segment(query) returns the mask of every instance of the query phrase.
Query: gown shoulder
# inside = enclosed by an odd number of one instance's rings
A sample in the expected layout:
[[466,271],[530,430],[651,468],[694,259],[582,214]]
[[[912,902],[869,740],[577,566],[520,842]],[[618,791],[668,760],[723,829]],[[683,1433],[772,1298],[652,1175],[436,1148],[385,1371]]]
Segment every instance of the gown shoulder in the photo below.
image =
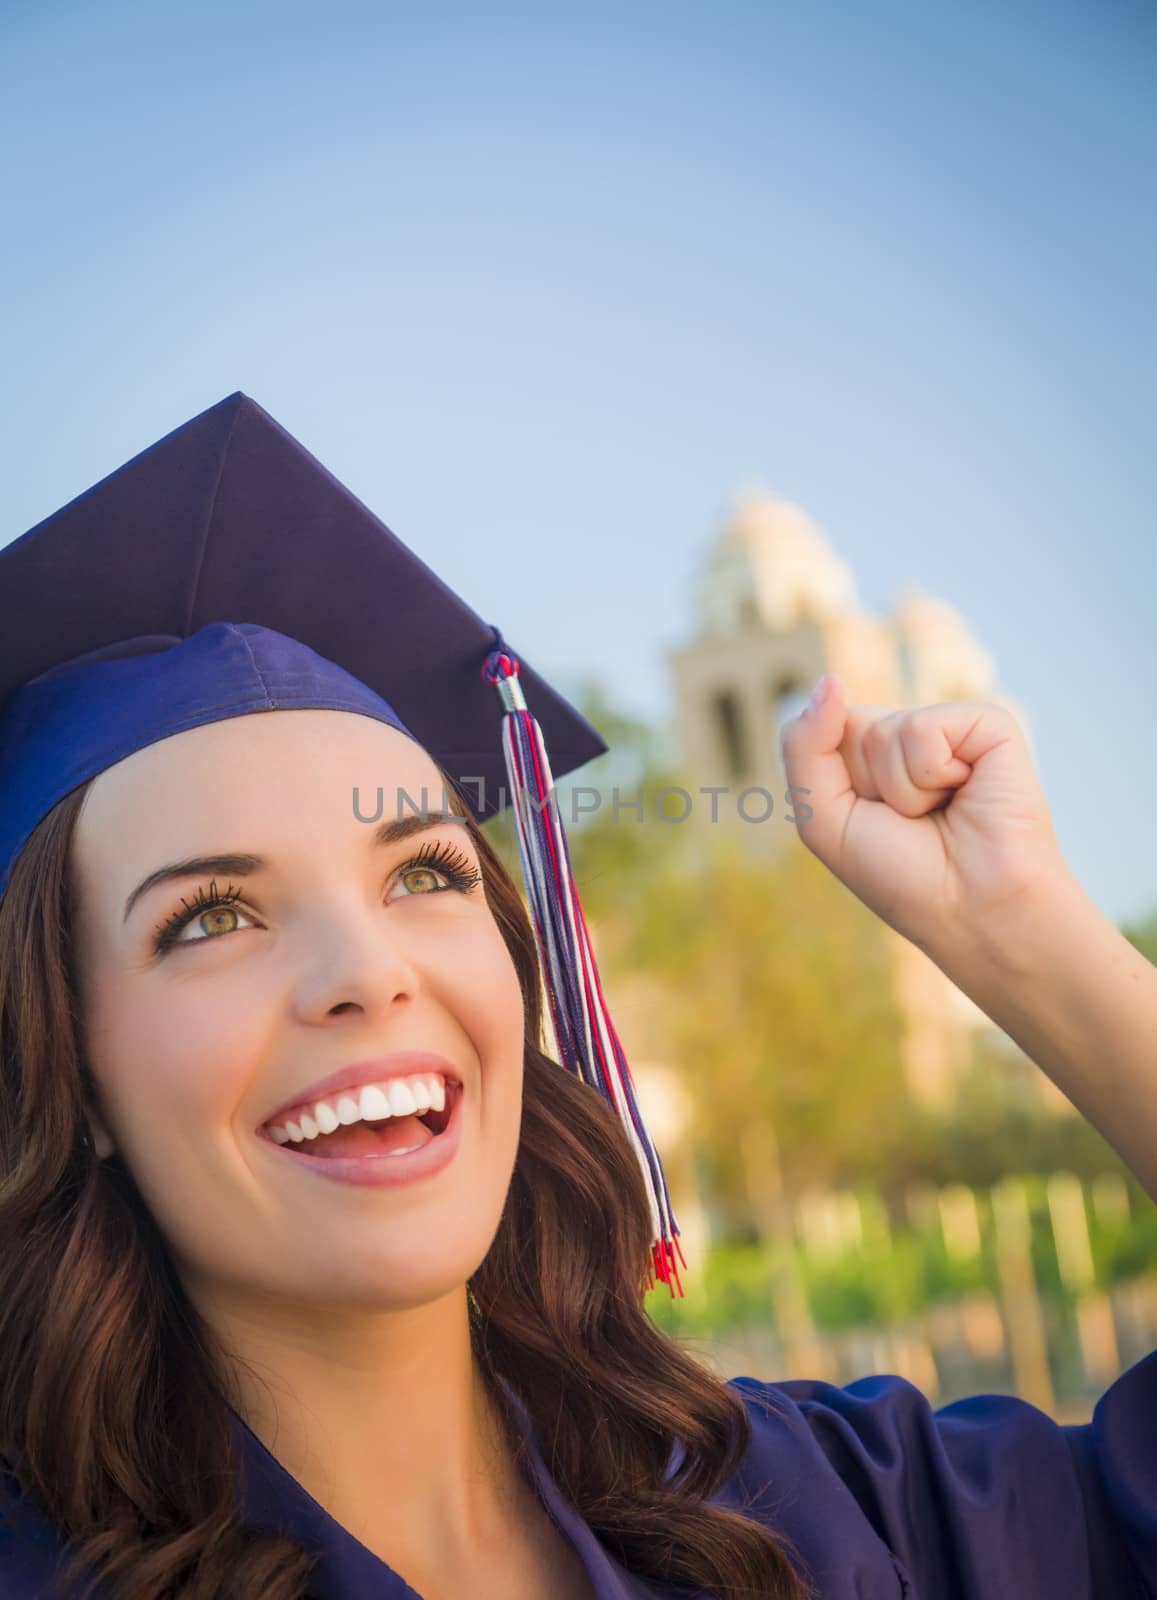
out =
[[0,1597],[4,1600],[56,1600],[59,1578],[64,1566],[64,1542],[59,1533],[34,1507],[22,1493],[15,1475],[8,1468],[0,1467]]
[[739,1472],[719,1498],[787,1534],[808,1564],[822,1600],[1067,1600],[1153,1600],[1157,1595],[1157,1351],[1124,1372],[1101,1397],[1088,1424],[1061,1425],[1035,1406],[1013,1396],[983,1394],[935,1410],[917,1387],[895,1375],[867,1377],[842,1387],[818,1380],[791,1380],[773,1384],[742,1376],[729,1381],[751,1420],[752,1440]]

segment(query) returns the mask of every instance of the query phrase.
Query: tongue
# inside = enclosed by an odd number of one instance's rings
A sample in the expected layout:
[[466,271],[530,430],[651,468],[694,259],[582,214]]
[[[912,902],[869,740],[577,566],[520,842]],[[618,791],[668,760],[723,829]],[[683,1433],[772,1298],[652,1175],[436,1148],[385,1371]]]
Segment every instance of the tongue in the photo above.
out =
[[330,1134],[319,1133],[316,1139],[296,1147],[320,1158],[386,1155],[393,1151],[410,1148],[427,1143],[435,1136],[415,1115],[391,1118],[377,1125],[361,1122],[341,1126]]

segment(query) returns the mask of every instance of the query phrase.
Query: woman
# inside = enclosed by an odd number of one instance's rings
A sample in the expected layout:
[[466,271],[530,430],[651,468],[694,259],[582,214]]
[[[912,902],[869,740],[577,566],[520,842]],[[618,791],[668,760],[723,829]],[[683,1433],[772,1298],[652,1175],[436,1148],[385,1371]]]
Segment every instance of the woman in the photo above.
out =
[[[414,561],[387,607],[365,598],[368,514],[244,397],[230,397],[0,555],[3,627],[23,685],[0,713],[0,1054],[4,1075],[0,1209],[0,1448],[5,1458],[0,1593],[17,1598],[77,1591],[134,1600],[176,1596],[569,1600],[683,1595],[1027,1600],[1149,1594],[1157,1583],[1157,1355],[1117,1380],[1089,1428],[1063,1429],[1022,1401],[989,1396],[935,1413],[912,1386],[889,1376],[855,1384],[718,1382],[652,1326],[640,1293],[667,1223],[644,1132],[623,1108],[541,1051],[535,938],[517,893],[460,791],[486,754],[446,723],[469,698],[478,658],[426,697],[412,683],[423,636],[436,637],[420,675],[428,684],[466,625],[460,615],[404,635],[429,574]],[[997,707],[953,704],[894,714],[847,706],[831,676],[783,740],[789,782],[809,795],[802,840],[883,918],[927,951],[1075,1099],[1157,1196],[1157,1099],[1150,1042],[1157,1031],[1157,974],[1094,909],[1065,868],[1018,729]],[[178,515],[198,463],[212,466],[203,538],[170,533],[152,568],[129,559],[126,529]],[[387,663],[373,686],[302,643],[311,616],[351,606],[331,655]],[[592,752],[581,720],[540,685],[538,700],[576,763]],[[352,603],[300,578],[337,541],[337,575],[360,583]],[[115,617],[82,567],[97,549],[118,586]],[[259,524],[289,546],[279,569],[250,543]],[[36,627],[24,620],[49,573],[57,575]],[[556,1036],[565,985],[546,963]],[[447,805],[407,810],[405,798],[446,791]],[[348,804],[378,787],[383,806]],[[225,560],[230,528],[245,559]]]

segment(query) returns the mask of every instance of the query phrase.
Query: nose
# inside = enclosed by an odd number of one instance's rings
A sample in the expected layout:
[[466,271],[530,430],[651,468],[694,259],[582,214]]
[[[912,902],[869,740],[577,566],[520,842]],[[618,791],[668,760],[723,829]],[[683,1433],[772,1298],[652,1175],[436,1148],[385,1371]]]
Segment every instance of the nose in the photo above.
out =
[[320,924],[316,915],[305,937],[307,942],[293,990],[293,1007],[298,1020],[315,1025],[352,1010],[378,1016],[416,998],[421,986],[418,973],[384,907],[352,906],[333,908]]

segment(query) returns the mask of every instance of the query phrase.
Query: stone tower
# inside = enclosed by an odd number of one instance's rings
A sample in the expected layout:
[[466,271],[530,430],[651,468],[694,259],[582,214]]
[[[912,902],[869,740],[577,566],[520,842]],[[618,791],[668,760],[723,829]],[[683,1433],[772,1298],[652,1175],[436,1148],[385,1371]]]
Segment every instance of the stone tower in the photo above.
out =
[[[986,699],[1007,706],[1029,732],[1022,711],[996,690],[994,661],[972,635],[963,617],[948,603],[911,588],[897,599],[888,618],[867,613],[858,602],[853,573],[804,510],[757,487],[739,493],[732,514],[710,551],[698,597],[694,638],[671,657],[684,769],[700,815],[707,809],[695,791],[704,788],[726,788],[718,804],[719,823],[734,825],[753,853],[768,856],[799,845],[779,751],[780,727],[799,712],[817,678],[835,670],[845,682],[850,702],[900,708],[951,699]],[[896,993],[907,1020],[906,1069],[913,1092],[931,1105],[950,1102],[956,1076],[969,1057],[971,1030],[993,1025],[917,948],[887,929],[895,950]],[[752,790],[740,816],[738,796]]]

